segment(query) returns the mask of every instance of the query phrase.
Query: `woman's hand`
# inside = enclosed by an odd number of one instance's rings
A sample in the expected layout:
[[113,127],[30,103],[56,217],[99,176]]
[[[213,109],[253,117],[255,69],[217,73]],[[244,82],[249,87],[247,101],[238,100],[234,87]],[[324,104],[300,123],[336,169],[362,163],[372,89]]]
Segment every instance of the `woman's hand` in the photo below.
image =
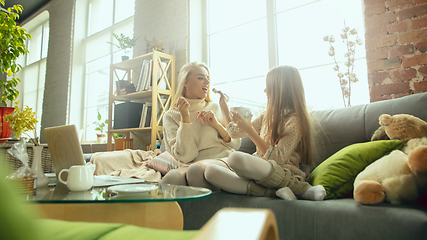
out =
[[190,118],[189,108],[190,104],[181,96],[181,98],[180,96],[175,104],[175,105],[178,109],[181,115],[181,122],[185,123],[189,123],[189,116]]
[[217,128],[219,124],[218,120],[216,119],[215,114],[211,111],[201,111],[199,112],[198,113],[197,118],[200,118],[203,124],[207,124],[215,128]]
[[250,116],[246,118],[244,118],[238,111],[234,111],[237,113],[231,112],[230,111],[230,115],[232,120],[236,125],[237,128],[247,133],[254,130],[251,123],[252,115],[251,113]]
[[203,124],[207,124],[216,129],[223,140],[228,143],[229,141],[230,143],[231,139],[226,129],[220,124],[216,118],[214,113],[211,111],[200,111],[202,112],[198,112],[198,114],[197,118],[200,118]]

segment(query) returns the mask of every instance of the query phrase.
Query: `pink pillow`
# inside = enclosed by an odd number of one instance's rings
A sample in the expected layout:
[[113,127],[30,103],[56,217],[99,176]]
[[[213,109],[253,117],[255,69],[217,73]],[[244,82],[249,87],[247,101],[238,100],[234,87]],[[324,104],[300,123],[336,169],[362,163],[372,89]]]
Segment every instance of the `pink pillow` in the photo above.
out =
[[178,163],[171,154],[165,151],[161,154],[157,156],[151,160],[147,162],[146,166],[160,172],[162,175],[166,175],[170,170],[178,168]]

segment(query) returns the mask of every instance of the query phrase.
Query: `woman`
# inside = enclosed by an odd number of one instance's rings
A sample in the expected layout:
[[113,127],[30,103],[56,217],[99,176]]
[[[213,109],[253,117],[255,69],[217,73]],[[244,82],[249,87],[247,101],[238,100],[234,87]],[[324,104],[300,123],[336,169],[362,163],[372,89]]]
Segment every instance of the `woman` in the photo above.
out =
[[[226,158],[233,152],[240,147],[240,139],[231,139],[227,131],[224,126],[230,121],[223,118],[220,107],[210,99],[210,76],[208,67],[204,63],[190,62],[181,68],[178,78],[177,94],[172,102],[174,107],[167,111],[163,118],[163,132],[166,151],[173,155],[180,165],[179,169],[173,170],[166,174],[161,182],[178,185],[186,185],[202,187],[213,188],[211,184],[207,182],[204,176],[205,167],[211,164],[215,164],[222,167],[228,167],[221,159]],[[225,103],[224,96],[222,93],[220,102]]]
[[227,161],[232,170],[215,166],[208,166],[205,172],[206,179],[215,186],[229,192],[258,196],[278,196],[285,199],[296,199],[295,195],[303,199],[316,200],[323,200],[326,194],[325,189],[321,185],[313,187],[305,181],[305,174],[300,169],[300,164],[310,166],[313,146],[310,119],[306,107],[304,90],[300,74],[296,68],[289,66],[280,66],[271,70],[267,75],[265,92],[267,96],[267,110],[252,122],[250,117],[245,119],[240,113],[232,114],[232,122],[229,126],[229,131],[232,138],[239,138],[248,135],[255,144],[257,151],[252,155],[240,152],[231,153]]

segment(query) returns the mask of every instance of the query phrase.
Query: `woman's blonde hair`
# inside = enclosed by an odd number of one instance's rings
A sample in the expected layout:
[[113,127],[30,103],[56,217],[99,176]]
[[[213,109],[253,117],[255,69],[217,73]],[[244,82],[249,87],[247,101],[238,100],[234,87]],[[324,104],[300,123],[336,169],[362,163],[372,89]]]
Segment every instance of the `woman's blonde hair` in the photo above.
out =
[[313,143],[311,121],[306,107],[305,94],[301,77],[297,69],[291,66],[278,66],[269,71],[266,80],[266,91],[268,99],[265,121],[266,123],[270,138],[270,144],[275,145],[283,136],[285,124],[291,114],[295,113],[297,120],[299,130],[301,134],[301,139],[296,150],[300,155],[302,164],[308,166],[312,166]]
[[[202,67],[206,69],[210,76],[209,69],[206,64],[197,62],[189,62],[182,67],[179,72],[176,93],[172,102],[172,104],[175,104],[179,97],[181,96],[185,97],[185,84],[187,81],[187,77],[191,74],[195,67]],[[207,96],[205,99],[206,102],[212,102],[211,98],[210,97],[210,84],[208,89]]]

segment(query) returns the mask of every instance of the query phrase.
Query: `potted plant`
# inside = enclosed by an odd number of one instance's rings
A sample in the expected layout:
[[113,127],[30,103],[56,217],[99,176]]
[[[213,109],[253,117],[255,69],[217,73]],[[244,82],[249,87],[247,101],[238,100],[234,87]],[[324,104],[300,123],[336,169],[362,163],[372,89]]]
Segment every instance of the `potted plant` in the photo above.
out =
[[6,9],[3,8],[6,0],[0,0],[1,5],[0,18],[0,75],[6,79],[0,80],[0,105],[4,105],[0,109],[0,143],[4,143],[11,136],[12,132],[8,122],[4,121],[3,117],[14,111],[14,107],[7,107],[7,102],[12,102],[18,97],[19,92],[16,88],[21,79],[14,77],[22,68],[21,64],[16,63],[19,56],[27,54],[29,52],[25,45],[26,40],[32,36],[27,33],[25,29],[17,25],[15,20],[19,18],[19,14],[23,12],[23,7],[20,5],[15,5]]
[[113,33],[114,38],[118,41],[119,44],[117,44],[109,42],[108,43],[117,47],[123,50],[125,55],[124,56],[122,56],[122,61],[129,59],[129,58],[130,57],[125,54],[128,54],[131,49],[135,46],[137,39],[138,38],[131,38],[126,36],[122,33],[119,35]]
[[107,119],[104,121],[101,120],[102,118],[101,114],[98,112],[97,118],[98,120],[92,123],[96,125],[96,126],[95,130],[98,131],[97,135],[97,139],[98,143],[101,143],[105,141],[106,137],[106,129],[105,129],[108,125],[108,119]]
[[[36,118],[36,113],[32,111],[32,109],[26,106],[19,110],[19,101],[14,103],[15,107],[15,111],[12,113],[4,117],[5,120],[10,123],[10,126],[13,127],[13,132],[19,140],[23,135],[27,135],[30,138],[30,142],[34,144],[32,145],[33,153],[31,170],[36,175],[36,183],[37,187],[44,187],[49,183],[49,179],[45,176],[41,161],[42,152],[44,147],[40,145],[39,137],[38,137],[36,129],[36,124],[39,122]],[[28,133],[29,131],[33,131],[33,138]]]

